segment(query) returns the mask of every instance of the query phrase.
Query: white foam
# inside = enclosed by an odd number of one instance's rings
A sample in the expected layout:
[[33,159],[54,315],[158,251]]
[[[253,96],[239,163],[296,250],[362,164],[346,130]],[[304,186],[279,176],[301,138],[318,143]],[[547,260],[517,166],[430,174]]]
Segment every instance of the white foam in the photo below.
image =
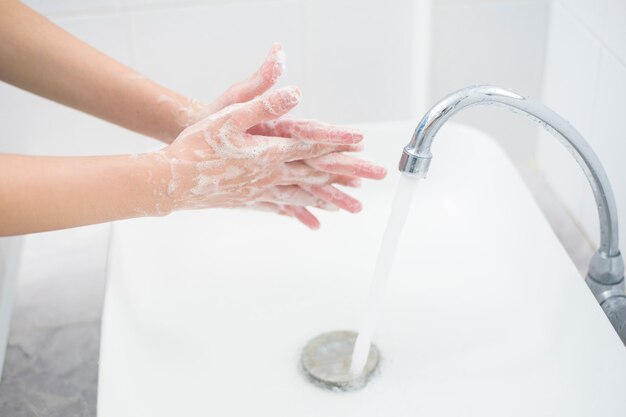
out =
[[215,193],[218,189],[218,180],[213,177],[205,175],[199,175],[195,178],[196,186],[189,191],[195,195],[205,195],[211,193]]

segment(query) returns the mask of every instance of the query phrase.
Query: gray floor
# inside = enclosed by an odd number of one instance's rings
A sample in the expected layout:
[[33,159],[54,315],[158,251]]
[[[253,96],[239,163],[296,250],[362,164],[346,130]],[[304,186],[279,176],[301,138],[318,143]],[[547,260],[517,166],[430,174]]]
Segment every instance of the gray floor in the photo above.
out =
[[3,377],[0,386],[0,416],[21,417],[50,416],[79,417],[96,415],[96,404],[100,327],[105,271],[105,264],[109,225],[99,225],[83,228],[28,236],[25,240],[22,256],[22,262]]
[[[30,236],[26,239],[3,379],[0,385],[0,416],[21,417],[84,417],[96,415],[97,379],[99,350],[99,338],[105,271],[106,249],[109,229],[107,224],[71,230]],[[569,215],[554,198],[554,194],[540,175],[530,169],[522,173],[551,224],[580,271],[584,271],[592,253],[591,247]]]

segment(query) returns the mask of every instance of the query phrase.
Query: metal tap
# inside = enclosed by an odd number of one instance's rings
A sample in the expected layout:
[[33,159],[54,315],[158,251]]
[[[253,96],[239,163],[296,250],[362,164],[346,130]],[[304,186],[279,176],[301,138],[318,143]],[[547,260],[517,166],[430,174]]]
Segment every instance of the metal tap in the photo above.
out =
[[439,129],[455,114],[465,108],[480,105],[501,105],[530,117],[555,136],[569,150],[584,172],[592,188],[598,210],[600,229],[600,246],[591,259],[585,281],[602,307],[622,341],[626,344],[626,296],[624,280],[624,263],[619,250],[618,222],[615,200],[609,181],[602,165],[596,155],[582,135],[567,121],[549,108],[539,102],[510,91],[492,86],[476,86],[463,89],[449,95],[435,105],[422,119],[416,129],[410,142],[404,149],[399,166],[401,172],[421,178],[426,177],[432,157],[431,145]]

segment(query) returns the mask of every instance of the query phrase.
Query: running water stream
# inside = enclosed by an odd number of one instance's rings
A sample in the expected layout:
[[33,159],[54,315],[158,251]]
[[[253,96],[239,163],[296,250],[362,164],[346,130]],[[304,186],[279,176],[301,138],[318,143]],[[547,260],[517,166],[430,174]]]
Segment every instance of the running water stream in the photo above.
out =
[[395,259],[399,240],[411,206],[411,201],[420,180],[403,174],[400,178],[385,231],[383,235],[381,245],[377,259],[372,283],[365,312],[358,336],[355,342],[351,360],[350,373],[357,376],[362,373],[368,357],[373,336],[382,312],[387,279]]

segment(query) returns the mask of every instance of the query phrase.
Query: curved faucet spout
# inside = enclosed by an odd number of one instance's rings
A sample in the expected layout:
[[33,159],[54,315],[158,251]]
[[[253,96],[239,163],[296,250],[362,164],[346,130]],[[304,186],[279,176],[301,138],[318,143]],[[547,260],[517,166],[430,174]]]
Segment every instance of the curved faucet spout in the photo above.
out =
[[507,90],[491,86],[477,86],[463,89],[451,94],[436,104],[421,120],[409,144],[405,147],[399,167],[402,172],[422,177],[426,177],[432,156],[431,147],[434,138],[439,130],[451,116],[468,107],[489,104],[502,105],[530,116],[558,138],[570,151],[585,173],[593,190],[599,212],[601,235],[600,250],[605,257],[613,257],[619,255],[618,226],[616,207],[611,187],[605,172],[598,158],[585,140],[575,128],[559,115],[541,103]]
[[[615,200],[608,178],[603,167],[595,153],[579,132],[567,121],[549,108],[539,102],[510,91],[492,86],[473,86],[458,91],[449,95],[435,105],[422,119],[416,129],[410,142],[404,149],[399,165],[400,172],[422,178],[426,177],[432,157],[431,150],[432,142],[438,131],[454,114],[468,107],[480,105],[501,105],[519,113],[529,116],[550,132],[569,150],[584,172],[592,188],[598,210],[600,227],[600,246],[590,263],[587,282],[601,305],[611,297],[621,297],[620,305],[625,305],[624,282],[624,265],[619,249],[618,222]],[[623,334],[622,339],[626,342],[626,324],[622,323],[622,328],[616,329]]]

